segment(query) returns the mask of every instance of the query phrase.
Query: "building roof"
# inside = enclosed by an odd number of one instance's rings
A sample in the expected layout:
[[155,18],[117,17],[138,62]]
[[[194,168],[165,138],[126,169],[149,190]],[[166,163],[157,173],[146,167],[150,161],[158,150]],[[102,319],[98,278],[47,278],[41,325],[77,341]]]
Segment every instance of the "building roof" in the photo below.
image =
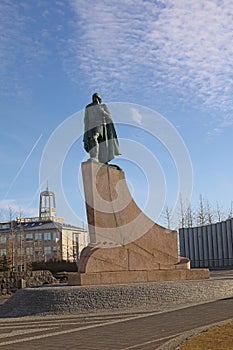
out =
[[12,227],[7,227],[5,221],[2,226],[0,222],[0,232],[7,232],[12,229],[15,231],[20,229],[24,231],[43,230],[48,230],[55,229],[60,230],[64,229],[76,231],[87,231],[82,228],[78,227],[68,224],[58,222],[51,220],[40,220],[21,222],[17,220],[12,222]]

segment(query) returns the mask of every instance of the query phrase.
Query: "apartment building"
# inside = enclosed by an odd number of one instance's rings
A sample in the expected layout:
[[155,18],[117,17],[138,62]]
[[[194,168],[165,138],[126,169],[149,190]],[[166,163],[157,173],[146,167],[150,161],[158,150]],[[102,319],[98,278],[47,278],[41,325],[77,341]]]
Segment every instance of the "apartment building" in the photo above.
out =
[[88,234],[86,229],[65,223],[63,218],[56,217],[55,194],[47,189],[40,194],[40,198],[39,217],[27,218],[18,217],[14,220],[4,222],[0,222],[0,257],[6,256],[9,260],[10,258],[15,270],[21,271],[26,269],[27,265],[33,262],[62,261],[78,262],[79,256],[81,251],[88,243]]

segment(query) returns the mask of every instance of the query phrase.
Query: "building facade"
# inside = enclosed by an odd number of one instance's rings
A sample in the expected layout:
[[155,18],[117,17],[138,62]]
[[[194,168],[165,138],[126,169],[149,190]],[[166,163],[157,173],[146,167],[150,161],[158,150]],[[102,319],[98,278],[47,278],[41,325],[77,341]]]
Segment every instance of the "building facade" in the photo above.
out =
[[63,218],[56,217],[55,195],[50,191],[48,189],[40,194],[40,198],[39,217],[31,218],[25,218],[19,217],[14,220],[4,222],[0,222],[0,259],[4,257],[10,260],[14,269],[19,271],[26,270],[29,265],[33,262],[62,261],[77,262],[81,251],[88,243],[88,235],[87,230],[65,223]]
[[17,218],[16,220],[0,223],[0,257],[6,256],[9,259],[11,259],[12,264],[16,270],[23,270],[27,268],[27,265],[33,262],[62,261],[78,262],[80,253],[86,244],[85,239],[87,232],[80,228],[67,224],[52,220],[49,218]]

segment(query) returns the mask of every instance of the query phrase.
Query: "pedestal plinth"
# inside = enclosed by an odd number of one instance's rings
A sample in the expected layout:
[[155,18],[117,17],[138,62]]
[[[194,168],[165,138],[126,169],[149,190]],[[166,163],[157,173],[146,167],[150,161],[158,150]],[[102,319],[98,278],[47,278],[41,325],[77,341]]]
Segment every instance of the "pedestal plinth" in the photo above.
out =
[[85,285],[96,284],[108,284],[142,282],[187,279],[200,279],[209,277],[208,269],[190,270],[190,260],[178,256],[178,236],[176,231],[169,230],[155,223],[140,210],[133,199],[128,188],[124,172],[116,167],[89,161],[82,164],[82,171],[88,223],[91,243],[81,252],[78,273],[70,275],[69,284]]

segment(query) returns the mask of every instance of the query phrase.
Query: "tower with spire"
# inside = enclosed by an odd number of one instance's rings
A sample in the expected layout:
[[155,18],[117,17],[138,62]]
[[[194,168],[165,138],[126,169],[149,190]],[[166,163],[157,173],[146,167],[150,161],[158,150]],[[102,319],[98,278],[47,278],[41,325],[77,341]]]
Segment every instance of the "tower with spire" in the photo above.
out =
[[49,191],[48,184],[46,190],[40,193],[40,198],[39,213],[39,217],[40,219],[47,218],[52,218],[56,217],[56,209],[55,194],[51,191]]

